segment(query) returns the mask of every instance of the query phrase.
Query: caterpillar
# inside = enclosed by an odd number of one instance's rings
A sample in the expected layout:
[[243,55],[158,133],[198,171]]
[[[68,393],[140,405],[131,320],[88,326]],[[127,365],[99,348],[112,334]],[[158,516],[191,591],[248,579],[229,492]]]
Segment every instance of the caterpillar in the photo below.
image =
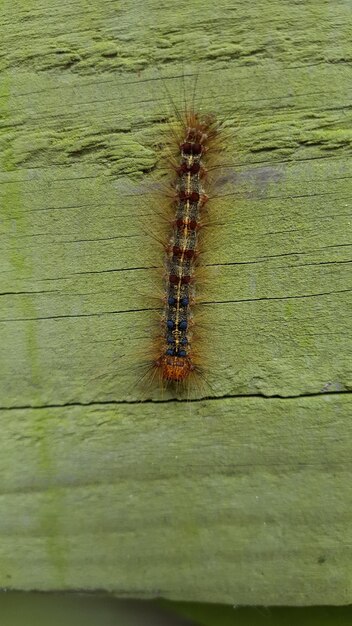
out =
[[176,121],[171,128],[168,142],[169,152],[168,162],[170,175],[168,189],[165,193],[167,208],[166,228],[163,234],[164,275],[161,281],[163,290],[163,308],[158,336],[152,339],[152,350],[154,356],[149,363],[148,375],[152,382],[156,377],[161,387],[172,387],[178,390],[191,387],[196,379],[204,381],[204,357],[194,311],[199,302],[200,258],[204,252],[205,232],[210,224],[209,215],[209,205],[211,206],[211,191],[213,184],[213,172],[218,166],[218,155],[221,149],[221,140],[222,128],[214,114],[204,114],[192,104],[189,108],[186,104],[184,112],[174,108],[176,115]]
[[197,368],[197,362],[194,355],[192,336],[193,317],[192,308],[195,304],[196,290],[196,271],[199,254],[199,242],[201,229],[204,225],[203,211],[209,198],[206,192],[205,183],[207,171],[206,166],[207,155],[217,135],[217,124],[212,116],[201,117],[195,111],[187,112],[184,126],[178,145],[178,161],[175,165],[175,174],[173,182],[175,193],[174,202],[174,217],[171,224],[170,238],[166,247],[165,262],[165,306],[162,321],[161,355],[155,360],[155,367],[160,369],[161,379],[167,383],[183,383]]
[[[131,268],[138,270],[128,274],[125,285],[127,309],[132,325],[123,329],[118,350],[112,355],[110,371],[104,366],[101,374],[94,377],[115,382],[117,373],[128,396],[139,401],[160,397],[188,399],[218,395],[223,381],[223,341],[228,328],[224,307],[218,306],[222,298],[223,265],[228,251],[229,219],[235,181],[237,194],[238,180],[232,168],[233,118],[229,113],[213,113],[214,96],[209,89],[200,89],[195,97],[198,78],[191,74],[181,75],[183,92],[174,80],[181,77],[157,77],[157,92],[155,86],[155,77],[143,79],[142,88],[150,87],[150,94],[145,90],[143,116],[136,117],[139,145],[148,151],[147,167],[140,167],[139,178],[122,177],[115,184],[125,217],[131,222],[127,226]],[[170,78],[175,86],[175,95],[170,93],[166,81]],[[141,89],[138,81],[136,91],[138,97]]]

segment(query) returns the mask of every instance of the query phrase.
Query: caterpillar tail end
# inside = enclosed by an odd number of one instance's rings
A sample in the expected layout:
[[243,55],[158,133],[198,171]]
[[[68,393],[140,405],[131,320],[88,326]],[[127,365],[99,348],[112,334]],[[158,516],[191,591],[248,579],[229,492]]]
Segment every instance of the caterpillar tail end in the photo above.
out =
[[162,379],[168,382],[183,382],[194,368],[191,359],[187,357],[170,356],[164,355],[157,361],[156,365],[160,367]]

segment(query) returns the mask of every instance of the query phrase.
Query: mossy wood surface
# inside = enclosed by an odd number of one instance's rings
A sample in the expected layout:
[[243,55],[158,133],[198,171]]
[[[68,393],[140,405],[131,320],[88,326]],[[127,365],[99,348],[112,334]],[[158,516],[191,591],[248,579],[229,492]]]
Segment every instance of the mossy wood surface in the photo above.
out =
[[[0,583],[4,588],[109,590],[117,594],[240,604],[341,604],[352,602],[351,437],[352,344],[351,339],[352,272],[351,198],[352,4],[347,1],[165,2],[1,1],[0,165],[1,235],[0,299],[1,401],[0,472]],[[155,276],[140,218],[156,210],[147,190],[155,179],[172,98],[181,103],[183,87],[199,75],[195,98],[225,121],[229,135],[226,176],[231,195],[224,197],[224,225],[219,245],[210,246],[205,262],[213,268],[207,307],[214,319],[206,344],[214,365],[208,375],[211,391],[198,391],[189,403],[148,391],[143,401],[132,363],[150,329],[149,300],[140,295],[154,290]]]

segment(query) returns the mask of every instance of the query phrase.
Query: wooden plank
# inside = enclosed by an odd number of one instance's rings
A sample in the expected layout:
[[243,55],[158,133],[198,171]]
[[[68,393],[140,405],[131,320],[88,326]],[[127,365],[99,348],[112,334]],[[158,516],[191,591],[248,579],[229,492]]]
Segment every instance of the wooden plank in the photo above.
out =
[[[142,4],[35,1],[20,6],[4,1],[0,8],[6,36],[1,44],[3,78],[0,89],[0,200],[1,204],[0,333],[1,470],[0,585],[18,589],[107,589],[120,594],[243,604],[335,604],[351,602],[351,546],[350,429],[352,374],[350,315],[351,295],[351,69],[350,6],[342,2],[237,2],[205,3],[178,3],[177,9],[153,0]],[[152,265],[158,260],[140,229],[141,216],[155,211],[149,194],[143,192],[154,179],[171,103],[164,84],[177,103],[182,103],[184,86],[192,85],[197,74],[200,104],[224,120],[231,136],[227,156],[227,179],[232,195],[223,199],[225,222],[220,245],[210,250],[205,262],[214,268],[207,310],[214,327],[209,340],[214,364],[209,374],[210,392],[197,391],[189,404],[152,392],[142,395],[133,363],[150,331],[150,307],[140,294],[154,289]]]
[[1,456],[2,495],[1,540],[2,585],[27,589],[107,589],[122,595],[163,597],[242,604],[287,604],[348,603],[350,598],[350,520],[351,470],[349,442],[351,435],[349,394],[328,394],[306,398],[284,399],[244,398],[215,399],[188,403],[160,403],[100,405],[3,411],[2,445],[5,452]]

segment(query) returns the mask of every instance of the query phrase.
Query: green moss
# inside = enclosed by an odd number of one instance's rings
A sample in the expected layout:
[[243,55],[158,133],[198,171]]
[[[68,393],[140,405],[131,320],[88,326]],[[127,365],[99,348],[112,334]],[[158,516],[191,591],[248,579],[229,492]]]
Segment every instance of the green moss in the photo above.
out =
[[[69,3],[2,1],[0,20],[6,33],[0,44],[2,64],[0,141],[1,147],[0,397],[1,411],[0,473],[3,498],[0,538],[1,584],[22,588],[103,589],[130,595],[151,595],[244,604],[350,602],[349,468],[350,390],[352,386],[350,211],[351,185],[350,8],[346,3],[265,1],[253,2],[191,3],[129,2]],[[157,193],[166,162],[163,146],[175,109],[194,99],[198,107],[216,114],[228,132],[224,169],[208,213],[223,225],[219,236],[211,229],[203,258],[211,278],[204,282],[205,313],[195,317],[196,328],[202,327],[209,361],[206,371],[208,388],[194,388],[194,402],[177,402],[171,392],[145,388],[138,365],[151,351],[152,315],[161,286],[159,232],[153,218],[165,208]],[[144,222],[154,239],[143,232]]]

